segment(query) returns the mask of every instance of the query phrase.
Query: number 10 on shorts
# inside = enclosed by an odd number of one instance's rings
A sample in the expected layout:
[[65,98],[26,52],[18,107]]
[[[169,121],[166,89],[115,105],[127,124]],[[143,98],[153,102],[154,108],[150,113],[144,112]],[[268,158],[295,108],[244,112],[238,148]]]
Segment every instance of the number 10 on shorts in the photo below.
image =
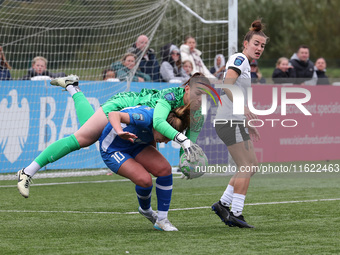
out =
[[126,158],[125,157],[120,151],[117,152],[116,152],[110,157],[113,157],[117,162],[118,163],[119,163]]

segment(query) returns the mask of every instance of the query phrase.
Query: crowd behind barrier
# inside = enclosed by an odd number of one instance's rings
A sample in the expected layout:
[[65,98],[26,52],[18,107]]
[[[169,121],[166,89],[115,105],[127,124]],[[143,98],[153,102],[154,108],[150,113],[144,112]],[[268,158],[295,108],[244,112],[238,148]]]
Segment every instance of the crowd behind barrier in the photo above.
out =
[[[223,79],[223,75],[225,71],[226,58],[221,54],[216,55],[214,61],[214,65],[209,71],[201,57],[202,52],[196,48],[197,43],[195,38],[191,35],[187,35],[179,49],[176,45],[169,43],[165,44],[158,52],[158,57],[155,50],[149,47],[149,38],[145,35],[139,35],[132,47],[127,47],[127,51],[120,60],[114,60],[110,67],[103,70],[103,80],[116,81],[121,81],[130,80],[134,82],[171,82],[178,83],[182,82],[194,73],[199,72],[203,73],[206,77],[211,78]],[[289,60],[287,57],[281,57],[277,60],[275,68],[271,76],[273,84],[285,84],[290,83],[298,85],[331,85],[328,77],[326,74],[327,63],[324,57],[317,58],[314,64],[310,59],[310,52],[308,46],[301,44]],[[48,60],[42,56],[37,56],[32,61],[32,65],[28,70],[26,75],[20,78],[24,80],[42,80],[65,76],[65,73],[53,73],[47,70]],[[0,80],[11,80],[11,67],[5,56],[4,50],[0,46]],[[253,60],[250,64],[251,70],[252,83],[257,84],[271,83],[271,80],[266,81],[262,74],[257,60]],[[162,62],[157,62],[159,58]],[[133,73],[133,78],[129,78]]]

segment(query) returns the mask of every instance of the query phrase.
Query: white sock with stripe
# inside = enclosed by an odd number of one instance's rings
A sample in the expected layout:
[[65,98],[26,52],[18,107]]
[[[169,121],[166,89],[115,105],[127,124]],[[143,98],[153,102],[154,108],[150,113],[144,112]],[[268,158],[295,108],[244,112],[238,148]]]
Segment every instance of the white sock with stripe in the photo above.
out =
[[167,176],[161,176],[156,179],[156,190],[158,206],[158,221],[160,221],[166,218],[167,218],[168,212],[170,205],[172,193],[172,185],[173,181],[172,178],[172,174],[171,174]]

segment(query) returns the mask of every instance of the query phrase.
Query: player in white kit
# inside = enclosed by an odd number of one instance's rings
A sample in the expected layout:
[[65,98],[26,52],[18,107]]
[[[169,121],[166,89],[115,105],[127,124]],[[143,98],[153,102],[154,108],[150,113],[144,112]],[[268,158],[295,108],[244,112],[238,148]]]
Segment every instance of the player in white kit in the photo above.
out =
[[[229,152],[238,167],[238,171],[231,179],[220,200],[212,205],[212,209],[221,219],[226,225],[235,226],[242,228],[253,228],[253,226],[248,224],[244,219],[242,213],[246,194],[249,186],[250,178],[255,172],[258,164],[252,141],[257,141],[260,137],[257,129],[248,125],[248,120],[257,119],[257,116],[249,111],[247,104],[247,88],[251,86],[250,62],[255,59],[259,59],[263,52],[268,38],[263,32],[263,25],[260,20],[255,20],[252,24],[243,41],[243,49],[242,53],[237,53],[231,56],[226,65],[226,74],[224,84],[231,85],[231,89],[225,88],[222,91],[221,98],[222,104],[219,104],[215,121],[216,132],[220,138],[227,146]],[[237,96],[234,89],[242,92],[244,97],[243,106],[244,114],[234,114],[233,102],[242,98]],[[220,123],[216,120],[221,120]]]

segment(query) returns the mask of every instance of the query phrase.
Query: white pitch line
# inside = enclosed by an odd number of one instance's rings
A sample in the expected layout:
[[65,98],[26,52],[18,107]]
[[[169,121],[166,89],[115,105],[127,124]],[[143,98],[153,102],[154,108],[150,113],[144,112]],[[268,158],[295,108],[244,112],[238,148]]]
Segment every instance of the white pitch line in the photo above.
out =
[[[0,210],[0,212],[7,213],[59,213],[80,214],[118,214],[122,215],[131,214],[137,214],[140,213],[135,211],[131,212],[92,212],[70,211],[45,211],[23,210]],[[246,204],[247,206],[268,205],[283,204],[304,203],[319,202],[336,201],[340,201],[340,198],[331,198],[327,199],[316,199],[310,200],[290,201],[286,201],[268,202],[252,203]],[[205,209],[209,209],[212,207],[210,206],[202,206],[204,207],[200,207],[182,208],[170,209],[170,211],[183,211],[192,210]]]
[[[121,179],[117,180],[110,180],[92,181],[86,181],[68,182],[64,182],[48,183],[34,184],[30,184],[30,186],[46,186],[61,185],[78,184],[83,184],[98,183],[102,183],[119,182],[126,182],[131,181],[128,179]],[[17,187],[17,185],[0,185],[0,188],[8,188]],[[173,177],[173,179],[178,179],[181,177]],[[157,178],[151,178],[155,180]]]
[[[98,183],[103,183],[116,182],[120,182],[131,181],[128,179],[122,179],[120,180],[112,180],[94,181],[86,181],[68,182],[50,183],[32,184],[29,185],[32,186],[45,186],[62,185],[77,184],[81,184]],[[0,188],[17,187],[17,185],[1,185]]]

